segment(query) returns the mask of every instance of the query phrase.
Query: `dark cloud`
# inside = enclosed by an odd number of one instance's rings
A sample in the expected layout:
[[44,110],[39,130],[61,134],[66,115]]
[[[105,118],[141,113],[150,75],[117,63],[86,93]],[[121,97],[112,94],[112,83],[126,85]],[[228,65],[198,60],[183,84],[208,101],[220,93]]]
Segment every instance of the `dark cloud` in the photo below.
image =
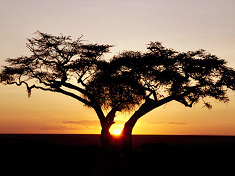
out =
[[42,127],[39,129],[44,130],[81,130],[77,128],[76,128],[61,126],[45,126],[47,127]]
[[87,128],[92,129],[101,127],[100,126],[100,122],[97,120],[79,120],[75,121],[64,121],[58,122],[65,125],[69,125],[70,127],[72,126],[76,126],[76,128]]
[[[97,120],[79,120],[77,121],[62,121],[59,123],[67,124],[82,125],[95,126],[100,125],[100,122]],[[126,122],[121,120],[117,120],[116,119],[115,124],[122,124]]]
[[79,120],[77,121],[62,121],[59,123],[67,124],[82,125],[96,126],[99,125],[99,121],[97,120]]
[[[100,128],[100,124],[99,120],[79,120],[75,121],[63,121],[57,122],[61,125],[52,124],[48,124],[43,127],[42,127],[39,129],[46,130],[83,130],[88,128],[91,129]],[[165,122],[161,121],[147,122],[142,121],[138,123],[145,125],[144,124],[148,125],[153,124],[158,124],[175,125],[186,125],[186,123],[182,122]],[[125,124],[126,121],[120,120],[116,120],[114,125],[121,125]]]
[[[90,128],[88,129],[100,128],[100,124],[99,120],[78,120],[76,121],[61,121],[57,123],[59,123],[67,126],[67,128]],[[120,125],[125,123],[125,121],[120,120],[116,120],[114,126],[116,125]]]
[[172,124],[181,125],[185,125],[187,123],[179,122],[168,122],[165,124]]
[[184,125],[187,123],[181,122],[141,122],[144,124],[167,124],[172,125],[170,124],[175,125]]

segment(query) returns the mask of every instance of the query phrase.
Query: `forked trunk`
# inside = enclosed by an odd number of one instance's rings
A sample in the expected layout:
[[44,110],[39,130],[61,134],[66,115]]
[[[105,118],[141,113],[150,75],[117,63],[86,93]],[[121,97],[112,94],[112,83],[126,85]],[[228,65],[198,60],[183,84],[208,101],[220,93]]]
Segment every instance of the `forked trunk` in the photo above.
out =
[[106,130],[104,133],[103,129],[100,136],[101,146],[102,150],[106,152],[117,152],[128,153],[132,152],[132,134],[128,134],[123,132],[118,136],[112,135],[108,132]]
[[101,147],[106,151],[120,151],[125,153],[129,153],[132,152],[132,131],[138,119],[142,116],[147,112],[149,111],[146,109],[150,107],[149,104],[145,103],[147,104],[142,105],[142,107],[133,114],[130,118],[125,124],[122,133],[118,136],[114,136],[110,134],[109,129],[111,125],[106,124],[108,125],[103,124],[100,138],[101,142]]
[[101,146],[104,150],[109,151],[123,151],[128,153],[128,152],[132,151],[132,131],[135,125],[139,118],[146,114],[157,107],[158,107],[168,102],[173,100],[173,96],[171,96],[163,99],[159,101],[155,101],[150,99],[148,100],[143,104],[141,106],[130,118],[125,124],[122,133],[118,136],[112,136],[109,131],[109,129],[113,123],[112,123],[115,116],[115,114],[116,110],[114,108],[114,113],[111,111],[109,114],[109,118],[107,119],[112,119],[111,122],[104,121],[100,124],[102,124],[102,129],[100,138],[101,142]]
[[117,152],[132,153],[132,131],[135,124],[137,120],[133,120],[133,117],[131,121],[131,118],[125,125],[121,134],[117,136],[110,134],[109,129],[109,128],[102,127],[101,136],[100,134],[101,147],[103,151],[112,152],[110,151]]

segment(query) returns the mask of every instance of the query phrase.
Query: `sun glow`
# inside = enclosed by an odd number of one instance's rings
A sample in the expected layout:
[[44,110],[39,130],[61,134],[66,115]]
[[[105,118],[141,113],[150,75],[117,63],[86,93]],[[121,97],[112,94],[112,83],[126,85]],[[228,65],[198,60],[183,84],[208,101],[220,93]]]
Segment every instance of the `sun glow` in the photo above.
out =
[[120,135],[121,134],[121,130],[120,129],[116,129],[112,131],[112,134],[116,135]]

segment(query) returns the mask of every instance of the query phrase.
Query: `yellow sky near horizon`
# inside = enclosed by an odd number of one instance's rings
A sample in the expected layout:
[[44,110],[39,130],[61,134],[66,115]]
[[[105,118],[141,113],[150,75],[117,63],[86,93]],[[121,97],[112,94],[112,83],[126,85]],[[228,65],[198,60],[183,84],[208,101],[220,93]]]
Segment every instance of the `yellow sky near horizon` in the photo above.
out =
[[[4,60],[9,57],[14,58],[23,55],[31,55],[26,46],[27,38],[34,37],[37,30],[55,35],[71,35],[74,40],[83,34],[83,39],[93,43],[115,45],[106,57],[109,58],[123,50],[131,50],[146,51],[146,45],[151,41],[160,41],[165,46],[183,52],[190,50],[204,49],[228,61],[229,66],[235,68],[235,10],[235,1],[231,0],[137,0],[95,0],[71,0],[67,1],[57,0],[0,0],[0,7],[0,65],[5,65]],[[28,99],[25,87],[9,86],[0,85],[0,133],[64,133],[87,134],[100,133],[100,128],[98,120],[94,111],[85,107],[79,102],[69,97],[55,93],[32,90],[32,97]],[[211,100],[213,107],[212,111],[204,108],[202,102],[191,108],[187,108],[176,102],[171,102],[156,109],[141,118],[134,129],[133,134],[163,134],[202,135],[235,135],[235,94],[230,91],[230,102],[226,104]],[[127,113],[117,116],[117,122],[112,130],[122,128],[124,121],[131,115]]]

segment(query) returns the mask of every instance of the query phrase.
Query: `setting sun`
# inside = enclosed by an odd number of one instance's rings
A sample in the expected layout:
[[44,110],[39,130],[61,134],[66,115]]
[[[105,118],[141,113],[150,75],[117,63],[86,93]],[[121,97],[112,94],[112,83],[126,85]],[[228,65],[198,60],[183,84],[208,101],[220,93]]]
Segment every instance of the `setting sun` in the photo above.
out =
[[115,135],[120,135],[121,134],[121,130],[117,129],[115,131],[114,129],[112,133]]

